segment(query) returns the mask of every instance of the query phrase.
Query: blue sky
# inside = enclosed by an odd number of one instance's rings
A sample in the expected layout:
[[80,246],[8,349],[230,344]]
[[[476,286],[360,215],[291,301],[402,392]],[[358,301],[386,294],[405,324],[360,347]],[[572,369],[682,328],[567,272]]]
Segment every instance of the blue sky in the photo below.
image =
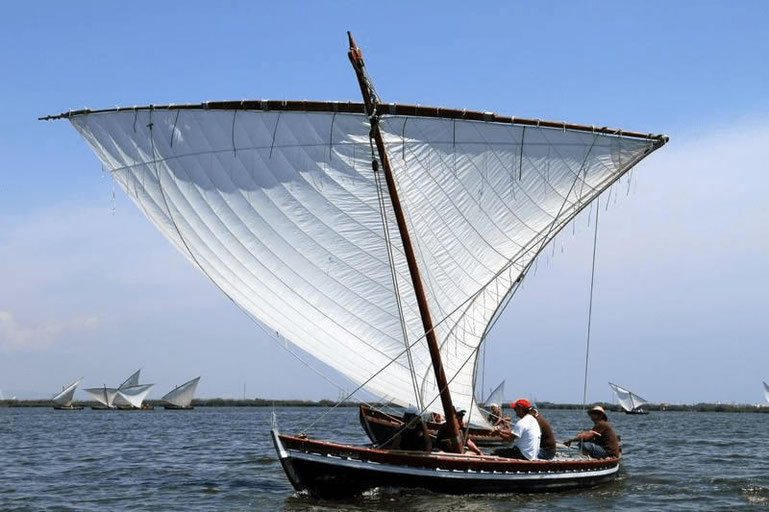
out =
[[[245,383],[248,396],[284,398],[336,398],[339,391],[287,353],[186,262],[139,213],[102,172],[98,161],[67,122],[39,122],[36,117],[72,109],[246,98],[359,100],[359,91],[346,56],[346,30],[353,30],[383,100],[462,108],[668,134],[672,142],[645,161],[607,197],[601,207],[588,400],[612,400],[606,381],[619,382],[655,402],[762,401],[761,380],[769,380],[769,198],[769,173],[765,155],[769,142],[769,10],[762,2],[511,2],[469,4],[465,2],[224,2],[134,2],[126,4],[95,2],[16,2],[5,6],[0,25],[0,93],[0,304],[0,391],[24,397],[47,395],[81,374],[87,386],[117,384],[137,367],[144,368],[144,381],[158,383],[151,397],[200,374],[202,396],[241,396]],[[584,216],[558,238],[509,307],[488,342],[485,388],[505,378],[510,399],[523,394],[541,400],[580,402],[593,231]]]

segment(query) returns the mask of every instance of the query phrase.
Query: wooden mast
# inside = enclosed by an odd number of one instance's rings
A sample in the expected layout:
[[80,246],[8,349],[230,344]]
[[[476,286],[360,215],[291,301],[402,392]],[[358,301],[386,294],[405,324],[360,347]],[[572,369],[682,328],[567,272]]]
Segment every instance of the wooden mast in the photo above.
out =
[[[431,317],[427,300],[403,211],[401,206],[397,189],[379,125],[379,114],[377,110],[379,99],[366,72],[361,50],[357,46],[350,32],[348,30],[349,46],[348,56],[357,76],[371,128],[370,136],[375,142],[384,173],[389,194],[396,218],[418,304],[437,384],[440,391],[441,400],[449,430],[449,443],[451,452],[461,453],[464,451],[464,444],[449,390]],[[372,163],[374,172],[378,172],[378,164],[375,159]]]

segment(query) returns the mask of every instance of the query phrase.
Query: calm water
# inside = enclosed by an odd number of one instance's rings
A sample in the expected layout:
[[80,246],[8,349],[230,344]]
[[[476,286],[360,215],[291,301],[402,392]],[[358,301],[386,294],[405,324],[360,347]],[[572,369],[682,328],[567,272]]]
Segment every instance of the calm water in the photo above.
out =
[[[0,510],[344,510],[429,511],[536,510],[704,510],[769,510],[769,414],[699,413],[665,412],[642,416],[610,415],[624,443],[624,471],[614,484],[586,491],[532,495],[441,496],[420,491],[376,491],[351,501],[325,502],[294,494],[277,460],[269,436],[271,410],[260,408],[201,408],[191,411],[55,411],[51,409],[1,408],[0,413]],[[364,443],[366,439],[357,422],[357,409],[338,409],[327,415],[308,431],[315,437]],[[325,410],[313,408],[277,408],[278,425],[282,431],[297,432],[308,427]],[[545,410],[559,440],[590,425],[589,419],[579,411]]]

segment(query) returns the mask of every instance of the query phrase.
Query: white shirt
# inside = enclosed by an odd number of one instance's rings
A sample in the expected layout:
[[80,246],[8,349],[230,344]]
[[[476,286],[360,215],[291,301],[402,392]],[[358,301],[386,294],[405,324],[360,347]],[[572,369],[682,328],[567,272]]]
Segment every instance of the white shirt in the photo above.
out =
[[512,431],[516,438],[513,446],[517,446],[524,456],[529,460],[536,459],[539,451],[541,435],[541,430],[537,421],[531,414],[527,414],[517,421]]

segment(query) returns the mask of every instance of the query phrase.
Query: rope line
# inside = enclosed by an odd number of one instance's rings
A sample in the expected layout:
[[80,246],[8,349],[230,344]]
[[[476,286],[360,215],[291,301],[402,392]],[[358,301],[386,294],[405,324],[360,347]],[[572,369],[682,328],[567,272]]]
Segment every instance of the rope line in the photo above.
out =
[[600,208],[600,197],[596,197],[596,212],[594,238],[592,260],[591,279],[589,301],[588,324],[587,329],[586,348],[585,359],[584,376],[583,395],[582,410],[586,408],[587,385],[588,379],[588,369],[590,345],[591,323],[592,317],[593,295],[594,288],[595,268],[597,246],[598,224],[598,215]]

